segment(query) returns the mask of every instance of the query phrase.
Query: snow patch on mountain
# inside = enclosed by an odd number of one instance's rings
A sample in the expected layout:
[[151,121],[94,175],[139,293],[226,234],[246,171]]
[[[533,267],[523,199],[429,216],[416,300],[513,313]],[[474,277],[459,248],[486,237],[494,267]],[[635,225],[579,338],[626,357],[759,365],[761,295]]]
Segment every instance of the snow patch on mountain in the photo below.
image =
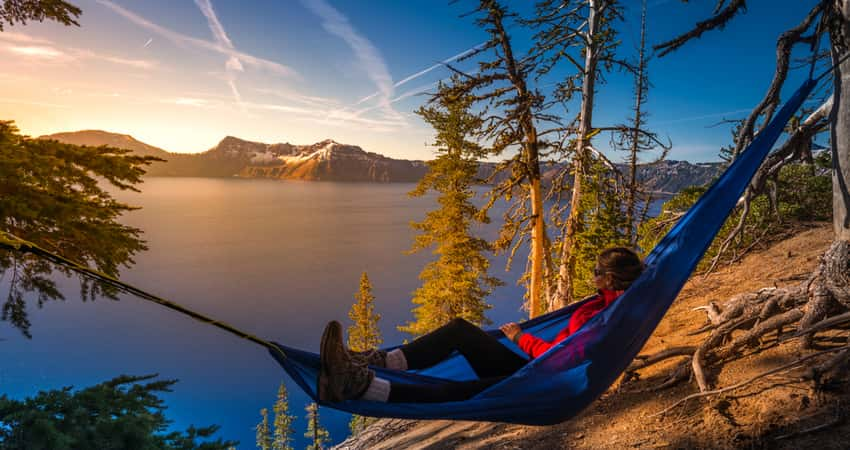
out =
[[251,164],[266,164],[275,162],[277,159],[273,153],[267,152],[261,152],[259,153],[254,153],[250,160]]

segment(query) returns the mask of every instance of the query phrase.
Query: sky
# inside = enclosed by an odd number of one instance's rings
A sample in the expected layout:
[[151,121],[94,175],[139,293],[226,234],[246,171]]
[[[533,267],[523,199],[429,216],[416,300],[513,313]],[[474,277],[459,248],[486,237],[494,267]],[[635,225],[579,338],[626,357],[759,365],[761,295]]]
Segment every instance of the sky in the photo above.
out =
[[[0,36],[0,120],[14,120],[23,133],[32,136],[86,129],[98,129],[128,134],[146,143],[174,152],[202,152],[228,135],[268,143],[311,144],[329,138],[399,159],[432,159],[433,131],[413,112],[424,103],[437,82],[451,74],[440,62],[453,62],[461,70],[474,71],[475,60],[456,61],[487,38],[470,17],[462,17],[472,3],[431,0],[391,1],[286,0],[273,2],[260,0],[74,0],[83,11],[78,28],[51,23],[35,23],[6,27]],[[797,24],[816,0],[752,0],[746,13],[732,21],[723,31],[711,32],[670,55],[650,60],[649,127],[674,145],[668,158],[696,162],[717,160],[718,149],[730,142],[729,125],[717,125],[724,119],[741,118],[761,99],[774,73],[776,40],[780,32]],[[677,0],[648,0],[648,40],[651,45],[673,37],[710,15],[715,2],[681,2]],[[633,104],[630,77],[614,71],[599,85],[593,125],[608,126],[626,122]],[[621,29],[620,55],[634,57],[639,33],[640,0],[631,0]],[[508,27],[520,52],[528,48],[527,33],[516,24]],[[807,69],[796,69],[786,91],[794,88]],[[511,5],[522,13],[530,12],[530,1],[516,1]],[[598,147],[607,149],[608,135],[595,137]],[[797,47],[793,57],[806,57],[809,49]]]

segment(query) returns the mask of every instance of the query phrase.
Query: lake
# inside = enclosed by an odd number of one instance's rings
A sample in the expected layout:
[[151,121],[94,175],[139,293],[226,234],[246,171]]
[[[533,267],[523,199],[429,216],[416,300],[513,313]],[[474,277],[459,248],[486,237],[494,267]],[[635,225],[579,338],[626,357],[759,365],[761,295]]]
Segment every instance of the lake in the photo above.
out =
[[[429,252],[407,255],[414,233],[408,225],[436,206],[435,197],[408,198],[414,184],[369,184],[199,178],[150,178],[141,186],[143,193],[118,192],[118,199],[143,208],[125,215],[122,222],[142,229],[150,250],[136,256],[136,265],[121,272],[122,280],[264,338],[316,352],[323,327],[331,318],[350,325],[347,315],[365,270],[374,286],[375,304],[385,345],[398,344],[410,336],[395,329],[412,319],[411,293],[421,284],[417,276],[432,256]],[[163,378],[181,380],[164,396],[175,429],[213,424],[222,425],[217,437],[242,441],[238,448],[255,449],[255,430],[261,408],[272,408],[280,381],[287,383],[291,413],[299,417],[295,424],[296,449],[306,446],[305,396],[263,348],[162,307],[128,295],[116,302],[102,299],[84,304],[79,300],[77,279],[60,279],[67,301],[50,303],[38,310],[34,301],[28,302],[33,338],[29,341],[7,323],[0,323],[0,385],[3,393],[19,399],[39,391],[67,386],[86,387],[123,374],[139,375],[157,373]],[[505,256],[493,258],[492,273],[507,282],[488,299],[493,306],[488,315],[496,324],[520,320],[523,289],[515,285],[525,266],[525,257],[520,253],[510,274],[504,271]],[[321,407],[319,416],[336,444],[348,436],[348,415]],[[504,206],[498,204],[491,215],[495,223],[478,230],[479,235],[494,239]],[[9,286],[0,281],[0,293]]]
[[[431,256],[426,252],[407,256],[414,234],[408,222],[421,220],[435,205],[434,197],[407,198],[414,184],[372,184],[285,182],[262,180],[191,178],[150,178],[141,186],[143,194],[120,192],[118,198],[143,208],[126,215],[122,222],[142,229],[150,250],[138,255],[134,267],[122,270],[121,279],[264,338],[317,352],[323,326],[333,318],[349,324],[347,314],[364,270],[372,281],[385,344],[397,344],[410,336],[395,329],[412,319],[410,295],[420,284],[417,276]],[[35,301],[28,302],[33,338],[29,341],[7,323],[0,323],[0,385],[3,393],[18,398],[69,385],[84,387],[124,374],[136,375],[158,373],[162,378],[181,380],[164,397],[175,429],[184,429],[189,425],[222,425],[217,436],[241,441],[239,448],[252,449],[261,407],[271,409],[280,381],[287,383],[290,399],[290,413],[298,417],[295,426],[296,448],[304,448],[306,396],[291,382],[263,348],[161,307],[126,295],[117,302],[101,299],[87,304],[79,301],[77,281],[64,279],[59,281],[68,300],[35,308]],[[507,282],[488,301],[494,306],[488,315],[495,323],[520,320],[523,290],[515,285],[525,263],[520,255],[511,274],[504,271],[504,257],[495,257],[492,273]],[[336,444],[347,436],[348,416],[322,407],[319,416]],[[480,230],[488,239],[495,236],[496,224]],[[491,215],[495,223],[502,213],[498,209]]]

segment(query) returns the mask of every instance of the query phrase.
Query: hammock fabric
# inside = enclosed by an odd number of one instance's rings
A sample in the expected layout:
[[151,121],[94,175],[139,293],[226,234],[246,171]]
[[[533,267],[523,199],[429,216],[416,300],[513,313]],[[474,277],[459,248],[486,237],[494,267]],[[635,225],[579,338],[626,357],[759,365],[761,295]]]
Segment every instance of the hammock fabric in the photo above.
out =
[[[579,330],[505,380],[488,388],[469,400],[446,403],[388,403],[354,400],[323,405],[359,415],[419,419],[445,419],[491,421],[536,425],[547,425],[561,422],[577,414],[606,390],[633,360],[650,336],[711,243],[786,125],[817,83],[809,78],[793,95],[768,125],[724,173],[675,225],[646,258],[647,269],[616,302],[589,321]],[[320,366],[319,355],[274,343],[270,353],[309,396],[318,401],[316,382]],[[376,369],[377,375],[392,382],[438,384],[475,378],[462,356],[455,355],[435,366],[415,373]],[[522,330],[551,341],[567,323],[578,303],[521,324]],[[491,334],[510,347],[514,348],[499,330],[491,330]]]

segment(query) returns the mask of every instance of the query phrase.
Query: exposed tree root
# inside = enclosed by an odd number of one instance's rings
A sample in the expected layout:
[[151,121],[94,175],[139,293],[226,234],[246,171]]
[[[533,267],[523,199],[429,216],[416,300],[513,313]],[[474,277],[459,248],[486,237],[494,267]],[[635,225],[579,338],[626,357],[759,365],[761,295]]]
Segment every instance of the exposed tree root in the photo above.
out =
[[639,355],[634,363],[630,366],[628,370],[631,371],[637,370],[667,359],[678,356],[689,356],[693,354],[697,347],[689,346],[684,346],[682,347],[673,347],[649,356]]
[[[836,374],[850,362],[850,340],[845,331],[850,317],[850,242],[836,241],[822,257],[816,270],[803,282],[793,286],[780,288],[767,288],[733,297],[721,305],[715,303],[694,309],[706,312],[708,323],[691,334],[708,333],[697,346],[684,346],[669,348],[654,354],[639,356],[626,371],[625,383],[640,378],[638,371],[675,357],[685,357],[667,372],[668,376],[656,384],[643,388],[636,392],[647,392],[667,388],[693,378],[700,392],[686,397],[659,414],[663,413],[689,399],[720,393],[744,386],[762,377],[796,368],[804,368],[801,380],[813,382],[817,388],[831,375]],[[793,362],[759,374],[749,379],[722,389],[713,389],[715,379],[726,364],[747,355],[780,345],[796,345],[797,341],[804,352],[817,342],[821,351],[810,353]],[[831,341],[815,340],[817,334],[830,330]],[[848,341],[842,346],[829,348],[839,336]]]

